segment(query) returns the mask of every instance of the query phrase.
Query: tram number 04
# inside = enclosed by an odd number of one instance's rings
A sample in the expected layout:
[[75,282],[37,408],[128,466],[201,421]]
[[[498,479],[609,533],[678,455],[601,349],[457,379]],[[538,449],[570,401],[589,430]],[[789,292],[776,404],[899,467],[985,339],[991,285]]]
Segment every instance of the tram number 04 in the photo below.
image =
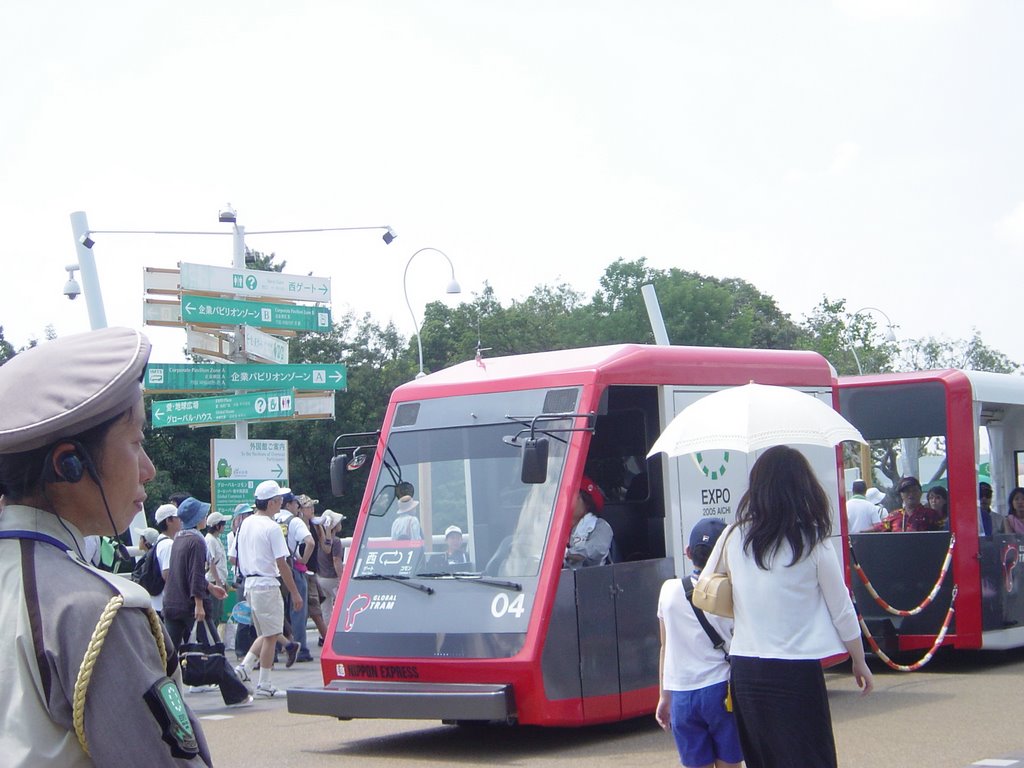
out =
[[506,593],[499,593],[493,599],[491,605],[491,612],[493,617],[501,618],[509,614],[521,619],[525,609],[525,594],[519,594],[510,600]]

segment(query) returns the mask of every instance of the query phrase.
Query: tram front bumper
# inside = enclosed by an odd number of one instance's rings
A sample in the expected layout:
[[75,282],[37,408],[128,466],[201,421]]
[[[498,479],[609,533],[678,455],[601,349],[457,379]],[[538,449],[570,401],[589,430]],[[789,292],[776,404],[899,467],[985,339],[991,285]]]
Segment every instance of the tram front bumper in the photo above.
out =
[[324,688],[296,688],[287,690],[288,711],[292,713],[329,716],[341,719],[372,718],[480,721],[512,721],[515,717],[514,699],[511,685],[354,681],[333,681]]

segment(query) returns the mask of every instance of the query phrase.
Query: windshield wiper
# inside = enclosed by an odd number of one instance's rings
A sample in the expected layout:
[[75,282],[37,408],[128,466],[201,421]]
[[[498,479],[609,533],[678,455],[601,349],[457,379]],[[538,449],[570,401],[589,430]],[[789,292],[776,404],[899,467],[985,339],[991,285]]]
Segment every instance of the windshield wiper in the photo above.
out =
[[516,582],[488,578],[476,573],[468,572],[433,572],[429,573],[422,573],[415,575],[419,578],[449,579],[476,583],[508,589],[514,591],[522,591],[522,585]]
[[409,587],[431,595],[436,591],[431,587],[410,581],[410,577],[402,575],[374,574],[369,574],[352,577],[356,580],[385,580],[394,581]]

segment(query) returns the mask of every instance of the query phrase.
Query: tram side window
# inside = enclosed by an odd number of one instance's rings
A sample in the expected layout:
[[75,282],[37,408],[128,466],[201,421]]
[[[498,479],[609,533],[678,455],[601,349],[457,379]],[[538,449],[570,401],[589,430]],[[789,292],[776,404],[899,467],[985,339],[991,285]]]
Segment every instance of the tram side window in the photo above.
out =
[[885,496],[880,503],[879,520],[872,531],[921,531],[949,529],[949,507],[946,439],[945,435],[899,437],[870,440],[870,446],[867,452],[854,450],[853,464],[857,465],[869,488],[874,487]]

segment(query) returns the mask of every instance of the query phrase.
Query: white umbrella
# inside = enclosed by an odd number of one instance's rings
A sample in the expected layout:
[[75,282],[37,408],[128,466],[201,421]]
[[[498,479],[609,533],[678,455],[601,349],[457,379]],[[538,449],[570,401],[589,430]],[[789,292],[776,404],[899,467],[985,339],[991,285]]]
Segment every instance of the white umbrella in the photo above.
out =
[[810,445],[833,447],[843,441],[866,442],[859,431],[834,410],[816,397],[786,387],[751,384],[721,390],[705,396],[682,410],[665,429],[648,453],[649,458],[660,451],[672,456],[711,450],[732,450],[748,453],[778,445]]

